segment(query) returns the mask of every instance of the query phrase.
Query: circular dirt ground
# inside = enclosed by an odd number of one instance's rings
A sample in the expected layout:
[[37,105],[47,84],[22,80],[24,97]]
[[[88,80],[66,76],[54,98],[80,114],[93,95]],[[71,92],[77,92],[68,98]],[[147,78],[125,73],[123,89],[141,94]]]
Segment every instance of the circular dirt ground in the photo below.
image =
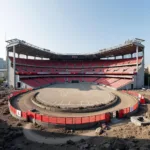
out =
[[[38,111],[38,112],[44,115],[58,116],[63,117],[74,117],[89,116],[89,112],[82,113],[58,112],[54,112],[41,108],[37,106],[32,103],[32,99],[36,91],[37,92],[41,90],[41,89],[33,91],[32,91],[28,93],[23,94],[17,97],[11,101],[11,104],[17,109],[23,111],[27,111],[33,109],[39,110]],[[114,106],[111,107],[104,110],[100,110],[95,112],[90,112],[90,115],[94,115],[101,114],[108,112],[110,112],[121,109],[129,107],[134,105],[137,101],[136,99],[129,95],[123,93],[119,91],[117,91],[107,88],[103,87],[103,86],[91,84],[89,82],[89,86],[87,86],[86,93],[92,89],[96,89],[100,91],[102,90],[108,92],[108,93],[112,93],[120,98],[120,102],[119,102]],[[82,91],[83,89],[83,92],[85,87],[81,86],[80,86],[80,90]],[[62,84],[62,90],[64,85],[65,87],[65,84]],[[58,86],[56,85],[52,85],[52,87]],[[80,96],[79,98],[81,99]]]
[[96,85],[88,83],[67,83],[63,84],[56,84],[39,90],[38,89],[39,93],[36,97],[36,100],[41,103],[47,106],[59,106],[62,108],[73,108],[83,107],[92,106],[103,104],[107,104],[114,100],[115,99],[115,95],[108,91],[106,91],[102,89]]

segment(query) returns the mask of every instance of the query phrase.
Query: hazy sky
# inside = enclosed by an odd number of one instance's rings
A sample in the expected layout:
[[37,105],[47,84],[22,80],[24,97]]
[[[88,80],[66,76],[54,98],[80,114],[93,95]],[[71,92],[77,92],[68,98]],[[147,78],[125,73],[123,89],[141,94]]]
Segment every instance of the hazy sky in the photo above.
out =
[[5,45],[6,47],[5,38],[5,32],[6,34],[6,39],[17,38],[31,43],[40,47],[49,49],[56,52],[67,53],[80,53],[94,52],[100,50],[98,49],[106,48],[120,44],[124,42],[125,40],[135,38],[141,38],[147,40],[142,44],[145,44],[145,59],[146,65],[150,63],[150,54],[149,50],[150,44],[150,0],[124,0],[126,1],[118,0],[0,0],[0,57],[6,58]]

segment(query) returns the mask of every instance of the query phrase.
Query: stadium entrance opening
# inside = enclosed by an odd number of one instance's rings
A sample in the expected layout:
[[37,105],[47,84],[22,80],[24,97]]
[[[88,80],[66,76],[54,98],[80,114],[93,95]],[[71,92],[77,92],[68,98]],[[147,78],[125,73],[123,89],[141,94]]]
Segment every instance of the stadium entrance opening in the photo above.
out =
[[79,83],[79,81],[77,80],[72,80],[72,83]]
[[17,82],[17,87],[20,88],[21,88],[21,83],[19,82]]

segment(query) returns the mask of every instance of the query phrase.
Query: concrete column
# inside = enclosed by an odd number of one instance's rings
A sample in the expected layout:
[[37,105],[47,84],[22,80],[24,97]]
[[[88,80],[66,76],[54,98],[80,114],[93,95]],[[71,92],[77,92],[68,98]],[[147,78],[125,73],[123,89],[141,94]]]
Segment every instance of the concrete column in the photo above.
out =
[[6,57],[7,61],[7,80],[8,84],[7,82],[9,88],[10,85],[9,83],[10,83],[9,73],[10,75],[9,68],[9,51],[7,47],[6,47],[7,59]]
[[138,46],[136,46],[136,69],[138,73]]
[[20,54],[18,54],[18,58],[20,58]]
[[143,49],[143,64],[145,68],[145,58],[144,47]]
[[26,59],[28,59],[28,55],[26,55]]
[[14,75],[14,89],[16,89],[16,73],[15,75],[16,69],[16,65],[15,52],[15,46],[13,46],[13,63]]

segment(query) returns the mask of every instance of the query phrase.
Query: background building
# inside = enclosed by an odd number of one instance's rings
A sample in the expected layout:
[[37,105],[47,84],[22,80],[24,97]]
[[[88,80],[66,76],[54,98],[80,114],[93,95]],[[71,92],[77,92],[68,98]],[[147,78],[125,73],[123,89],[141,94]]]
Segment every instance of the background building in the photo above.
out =
[[7,61],[3,60],[3,58],[0,58],[0,78],[2,78],[6,77],[6,70],[7,72],[6,67],[6,62]]

